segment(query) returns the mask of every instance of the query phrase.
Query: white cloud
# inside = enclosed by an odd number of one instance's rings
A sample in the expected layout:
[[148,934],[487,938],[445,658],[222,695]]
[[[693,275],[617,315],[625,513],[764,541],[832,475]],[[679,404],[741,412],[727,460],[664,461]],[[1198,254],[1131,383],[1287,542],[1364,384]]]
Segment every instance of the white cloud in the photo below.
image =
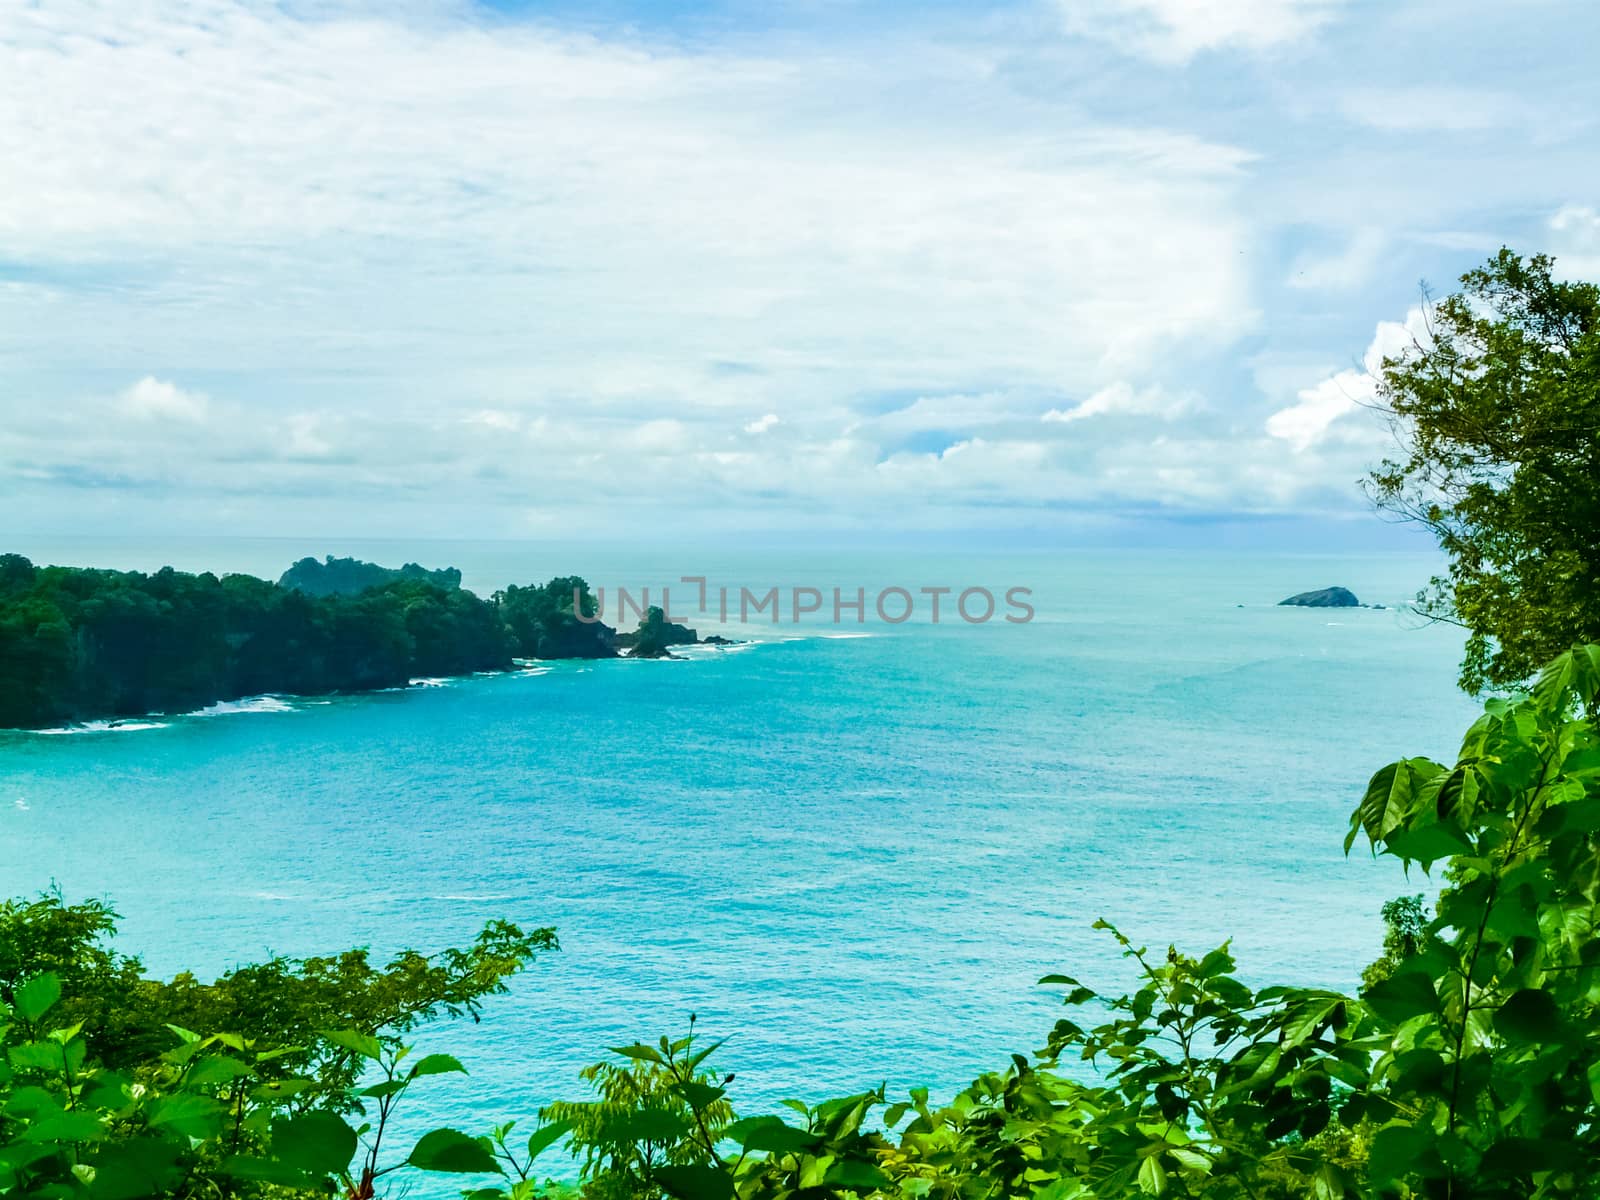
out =
[[1300,390],[1296,405],[1275,412],[1266,423],[1267,432],[1273,437],[1286,441],[1297,451],[1305,450],[1323,439],[1336,420],[1372,401],[1375,395],[1373,378],[1365,372],[1346,370],[1309,388]]
[[1124,381],[1118,381],[1095,393],[1083,401],[1067,409],[1050,409],[1039,418],[1043,422],[1067,423],[1104,415],[1149,416],[1169,420],[1194,410],[1198,405],[1198,398],[1189,393],[1173,394],[1158,386],[1136,388]]
[[466,419],[467,423],[502,432],[517,432],[523,428],[523,417],[518,413],[495,409],[484,409],[469,415]]
[[[0,123],[7,184],[0,192],[0,257],[108,264],[118,275],[157,256],[164,269],[132,272],[133,296],[75,298],[73,340],[114,356],[128,343],[159,339],[182,357],[251,353],[254,362],[296,361],[336,369],[377,356],[538,365],[541,385],[589,387],[597,362],[659,381],[662,369],[731,358],[761,370],[850,373],[868,387],[997,372],[1050,383],[1179,338],[1225,343],[1252,319],[1240,247],[1247,233],[1231,207],[1246,154],[1199,138],[1102,122],[1062,107],[1043,141],[1029,130],[1027,100],[997,95],[972,108],[984,64],[942,54],[855,57],[835,52],[787,57],[581,37],[510,21],[485,30],[443,6],[423,20],[349,9],[307,20],[237,0],[202,0],[171,10],[67,0],[41,9],[0,8],[0,40],[14,46],[0,79],[0,110],[27,116]],[[61,314],[47,324],[18,304],[18,339],[63,342]],[[933,98],[916,122],[881,97],[900,88]],[[205,337],[171,321],[173,311],[205,315]]]
[[[729,25],[683,38],[653,19],[626,30],[596,18],[586,35],[455,0],[305,4],[202,0],[167,6],[57,0],[0,14],[0,486],[33,488],[10,510],[77,514],[147,495],[156,528],[182,513],[220,514],[217,498],[263,510],[257,530],[282,530],[272,499],[299,496],[314,519],[449,534],[466,527],[520,535],[531,513],[613,530],[669,492],[710,527],[717,521],[1002,521],[1084,505],[1266,510],[1359,503],[1350,483],[1381,449],[1361,407],[1364,370],[1411,327],[1386,322],[1360,365],[1340,361],[1414,277],[1446,282],[1503,241],[1555,250],[1568,270],[1600,259],[1592,137],[1542,142],[1588,116],[1594,90],[1559,53],[1483,56],[1535,22],[1405,15],[1306,0],[1047,0],[1043,6],[950,6],[858,36],[843,6],[822,6],[814,29]],[[1372,137],[1366,129],[1491,131],[1496,137]],[[1571,43],[1587,9],[1550,0]],[[1436,34],[1415,54],[1399,21]],[[205,381],[210,399],[165,380]],[[1575,201],[1547,222],[1551,195]]]
[[1258,52],[1303,39],[1333,18],[1343,6],[1345,0],[1055,0],[1067,26],[1074,33],[1103,38],[1125,50],[1166,63],[1183,63],[1204,51],[1229,47]]
[[198,423],[206,420],[209,407],[208,397],[201,393],[185,391],[173,383],[146,375],[121,394],[121,408],[130,415],[142,419],[159,419]]
[[1355,441],[1372,441],[1379,430],[1376,420],[1359,429],[1341,430],[1338,425],[1342,418],[1367,411],[1377,398],[1377,382],[1385,359],[1402,356],[1415,345],[1426,345],[1428,335],[1426,315],[1420,307],[1412,308],[1403,322],[1380,321],[1362,359],[1361,369],[1346,369],[1298,392],[1295,404],[1272,413],[1265,424],[1268,435],[1289,443],[1296,452],[1303,452],[1341,432]]
[[1556,258],[1556,269],[1564,278],[1600,281],[1600,210],[1588,205],[1566,205],[1559,210],[1549,219],[1548,226],[1553,236],[1552,252]]

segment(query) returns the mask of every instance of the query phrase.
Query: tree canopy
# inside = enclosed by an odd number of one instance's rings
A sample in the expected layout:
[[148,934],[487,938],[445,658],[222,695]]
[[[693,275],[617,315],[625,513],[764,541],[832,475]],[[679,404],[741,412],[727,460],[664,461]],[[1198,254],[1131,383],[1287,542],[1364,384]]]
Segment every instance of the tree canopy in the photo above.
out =
[[337,588],[320,595],[246,575],[191,574],[166,568],[152,574],[52,566],[40,568],[19,555],[0,555],[0,728],[188,711],[219,701],[270,693],[309,695],[405,686],[412,679],[508,669],[514,657],[587,658],[614,656],[610,628],[595,620],[578,620],[571,611],[575,593],[593,618],[594,602],[583,579],[562,576],[542,586],[508,589],[487,601],[465,589],[379,568],[384,580],[352,595]]
[[389,568],[350,557],[340,558],[328,555],[322,561],[307,556],[293,564],[278,580],[279,586],[298,589],[314,596],[326,596],[336,594],[355,594],[392,582],[407,581],[428,583],[445,590],[459,588],[461,581],[461,570],[452,567],[430,570],[415,563],[406,563],[400,568]]
[[1462,276],[1462,291],[1425,307],[1428,330],[1379,368],[1379,398],[1393,415],[1403,454],[1372,473],[1370,489],[1380,506],[1428,526],[1449,556],[1449,569],[1417,600],[1423,613],[1462,624],[1469,632],[1460,683],[1471,692],[1523,683],[1544,661],[1574,644],[1600,638],[1600,287],[1561,280],[1547,256],[1525,258],[1504,249],[1484,266]]

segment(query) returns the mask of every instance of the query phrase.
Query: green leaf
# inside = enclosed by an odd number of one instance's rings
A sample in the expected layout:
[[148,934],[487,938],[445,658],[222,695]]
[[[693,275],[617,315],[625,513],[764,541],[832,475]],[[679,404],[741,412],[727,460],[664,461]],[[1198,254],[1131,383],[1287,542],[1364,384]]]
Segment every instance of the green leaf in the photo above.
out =
[[179,1165],[181,1146],[169,1138],[137,1137],[99,1148],[94,1158],[95,1178],[89,1194],[97,1200],[131,1200],[174,1194],[183,1180],[183,1172]]
[[288,1166],[318,1175],[336,1174],[346,1170],[355,1154],[357,1146],[357,1134],[340,1116],[325,1112],[314,1112],[272,1122],[270,1148],[273,1158]]
[[1323,1163],[1317,1168],[1312,1180],[1312,1200],[1340,1200],[1350,1191],[1350,1183],[1343,1169],[1334,1163]]
[[1388,1022],[1399,1024],[1418,1015],[1439,1012],[1439,1000],[1431,980],[1424,974],[1412,971],[1399,973],[1379,983],[1365,993],[1364,998],[1373,1011]]
[[685,1117],[658,1107],[650,1107],[623,1113],[617,1119],[617,1133],[631,1140],[669,1143],[678,1140],[689,1131],[689,1123]]
[[640,1043],[624,1047],[611,1047],[612,1052],[637,1061],[642,1061],[665,1065],[665,1061],[660,1052],[654,1048]]
[[1515,1042],[1532,1043],[1559,1040],[1563,1022],[1560,1011],[1553,997],[1539,989],[1521,989],[1504,1002],[1495,1014],[1494,1023],[1496,1030],[1509,1040]]
[[390,1079],[359,1090],[356,1094],[362,1098],[382,1099],[398,1094],[406,1090],[410,1083],[410,1079]]
[[872,1191],[886,1186],[890,1181],[886,1173],[876,1164],[856,1159],[847,1159],[834,1162],[824,1173],[823,1183],[860,1192]]
[[1579,645],[1557,657],[1542,671],[1531,692],[1531,696],[1545,711],[1553,713],[1560,712],[1567,696],[1574,696],[1580,705],[1593,706],[1600,697],[1600,645]]
[[335,1045],[372,1061],[381,1061],[382,1053],[382,1045],[376,1037],[353,1030],[331,1030],[321,1032],[322,1037]]
[[1451,821],[1436,821],[1416,828],[1398,829],[1389,835],[1385,842],[1385,851],[1405,861],[1416,861],[1426,869],[1440,859],[1473,853],[1474,847],[1463,832]]
[[723,1130],[723,1136],[733,1141],[746,1151],[776,1153],[787,1153],[814,1149],[820,1146],[823,1140],[818,1134],[791,1126],[775,1116],[756,1116],[734,1122]]
[[469,1074],[464,1066],[455,1057],[445,1054],[430,1054],[421,1059],[412,1068],[409,1075],[413,1078],[450,1073]]
[[221,1127],[223,1112],[221,1105],[209,1096],[185,1093],[177,1093],[159,1098],[151,1108],[148,1123],[153,1128],[169,1128],[188,1137],[203,1139],[214,1135]]
[[61,982],[55,973],[45,973],[34,977],[16,988],[13,997],[13,1007],[17,1015],[27,1022],[36,1023],[61,999]]
[[1380,1188],[1409,1176],[1435,1177],[1439,1171],[1439,1161],[1434,1148],[1435,1136],[1429,1128],[1402,1125],[1391,1125],[1378,1130],[1374,1136],[1369,1150],[1368,1167],[1370,1182]]
[[[1034,1193],[1031,1200],[1087,1200],[1092,1194],[1080,1180],[1061,1178],[1053,1181]],[[930,1185],[931,1181],[924,1179],[911,1179],[902,1184],[902,1192],[909,1195],[919,1194],[911,1191],[910,1184]],[[924,1186],[920,1194],[926,1195],[928,1187]]]
[[656,1168],[652,1175],[654,1180],[669,1194],[681,1200],[732,1200],[734,1189],[732,1177],[725,1171],[715,1166],[701,1165],[674,1165]]
[[1293,1007],[1287,1015],[1282,1028],[1283,1046],[1289,1048],[1298,1045],[1312,1037],[1323,1024],[1331,1019],[1345,1002],[1343,997],[1326,995],[1313,997]]
[[1353,818],[1351,828],[1345,842],[1346,853],[1350,850],[1358,833],[1364,830],[1375,849],[1396,829],[1403,827],[1415,809],[1418,789],[1426,782],[1444,773],[1444,768],[1428,759],[1412,758],[1389,764],[1374,775]]
[[46,1114],[63,1111],[63,1106],[51,1092],[42,1087],[27,1085],[15,1088],[4,1102],[3,1110],[6,1115],[36,1121]]
[[1199,964],[1198,973],[1202,979],[1210,979],[1229,974],[1234,970],[1235,962],[1229,946],[1226,944],[1208,952]]
[[309,1191],[323,1175],[311,1172],[279,1160],[239,1155],[224,1159],[220,1166],[220,1171],[229,1177]]
[[47,1041],[21,1044],[7,1049],[7,1059],[16,1070],[31,1070],[58,1073],[63,1070],[65,1059],[63,1048],[59,1043]]
[[501,1166],[486,1140],[471,1137],[454,1129],[440,1128],[425,1134],[417,1143],[406,1160],[411,1165],[425,1171],[461,1173],[501,1173]]
[[709,1085],[695,1081],[684,1081],[674,1086],[694,1110],[701,1112],[726,1095],[726,1089]]
[[1140,1165],[1137,1175],[1137,1182],[1141,1191],[1148,1195],[1159,1196],[1165,1191],[1167,1184],[1167,1173],[1160,1161],[1160,1155],[1153,1154],[1144,1158]]
[[30,1142],[81,1143],[102,1140],[107,1132],[98,1116],[94,1113],[74,1111],[56,1113],[29,1127],[23,1135],[23,1139]]
[[190,1087],[201,1087],[229,1082],[250,1076],[253,1070],[249,1065],[227,1056],[212,1056],[203,1059],[191,1068],[185,1078]]
[[529,1161],[534,1160],[543,1152],[558,1141],[573,1128],[573,1122],[569,1120],[562,1120],[545,1125],[534,1131],[529,1137],[527,1146]]

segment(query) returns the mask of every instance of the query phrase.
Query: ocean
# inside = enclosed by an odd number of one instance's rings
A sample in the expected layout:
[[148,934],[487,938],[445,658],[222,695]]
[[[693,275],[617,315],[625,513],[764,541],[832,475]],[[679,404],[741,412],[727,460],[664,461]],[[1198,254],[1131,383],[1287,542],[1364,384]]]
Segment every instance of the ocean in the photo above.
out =
[[[17,547],[43,563],[278,572],[308,552],[460,566],[476,591],[576,572],[609,591],[672,584],[672,615],[747,644],[694,650],[684,661],[553,663],[507,675],[436,681],[397,692],[310,700],[268,697],[110,729],[0,734],[0,891],[109,898],[122,916],[119,944],[157,973],[213,973],[269,955],[463,944],[490,918],[557,927],[562,944],[486,1006],[484,1020],[430,1028],[418,1040],[461,1057],[473,1078],[442,1080],[416,1120],[450,1120],[473,1132],[585,1091],[576,1073],[612,1046],[696,1028],[729,1041],[718,1054],[742,1113],[869,1088],[929,1085],[938,1096],[1042,1043],[1060,1002],[1037,978],[1065,971],[1100,989],[1127,985],[1130,971],[1094,920],[1107,917],[1140,943],[1202,952],[1230,937],[1247,980],[1350,988],[1379,949],[1381,902],[1431,885],[1341,844],[1350,813],[1373,770],[1403,754],[1452,758],[1477,705],[1453,688],[1461,635],[1398,609],[1439,565],[1428,555],[1138,551],[829,554],[466,544],[76,543]],[[685,574],[706,577],[713,611],[718,586],[784,589],[782,620],[726,626],[698,614]],[[1305,610],[1276,607],[1284,595],[1337,583],[1385,609]],[[967,587],[988,588],[1001,608],[983,625],[952,618],[948,605]],[[901,586],[919,607],[904,624],[880,620],[870,598]],[[864,621],[832,624],[832,588],[869,597]],[[792,623],[788,588],[817,587],[825,610]],[[1007,589],[1026,587],[1033,620],[1005,622]],[[942,622],[930,624],[923,587],[948,586]]]

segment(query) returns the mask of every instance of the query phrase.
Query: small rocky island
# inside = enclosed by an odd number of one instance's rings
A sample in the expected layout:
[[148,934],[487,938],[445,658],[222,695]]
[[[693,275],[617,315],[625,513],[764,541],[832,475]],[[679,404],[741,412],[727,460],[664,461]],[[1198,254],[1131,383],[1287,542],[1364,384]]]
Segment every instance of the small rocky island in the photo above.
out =
[[1343,587],[1334,586],[1297,594],[1280,601],[1278,606],[1289,606],[1319,608],[1352,608],[1363,607],[1382,608],[1382,605],[1363,606],[1354,593]]
[[695,630],[679,622],[669,621],[661,607],[651,605],[635,633],[617,633],[613,642],[629,658],[674,658],[670,648],[682,645],[736,645],[736,641],[717,635],[701,639]]

